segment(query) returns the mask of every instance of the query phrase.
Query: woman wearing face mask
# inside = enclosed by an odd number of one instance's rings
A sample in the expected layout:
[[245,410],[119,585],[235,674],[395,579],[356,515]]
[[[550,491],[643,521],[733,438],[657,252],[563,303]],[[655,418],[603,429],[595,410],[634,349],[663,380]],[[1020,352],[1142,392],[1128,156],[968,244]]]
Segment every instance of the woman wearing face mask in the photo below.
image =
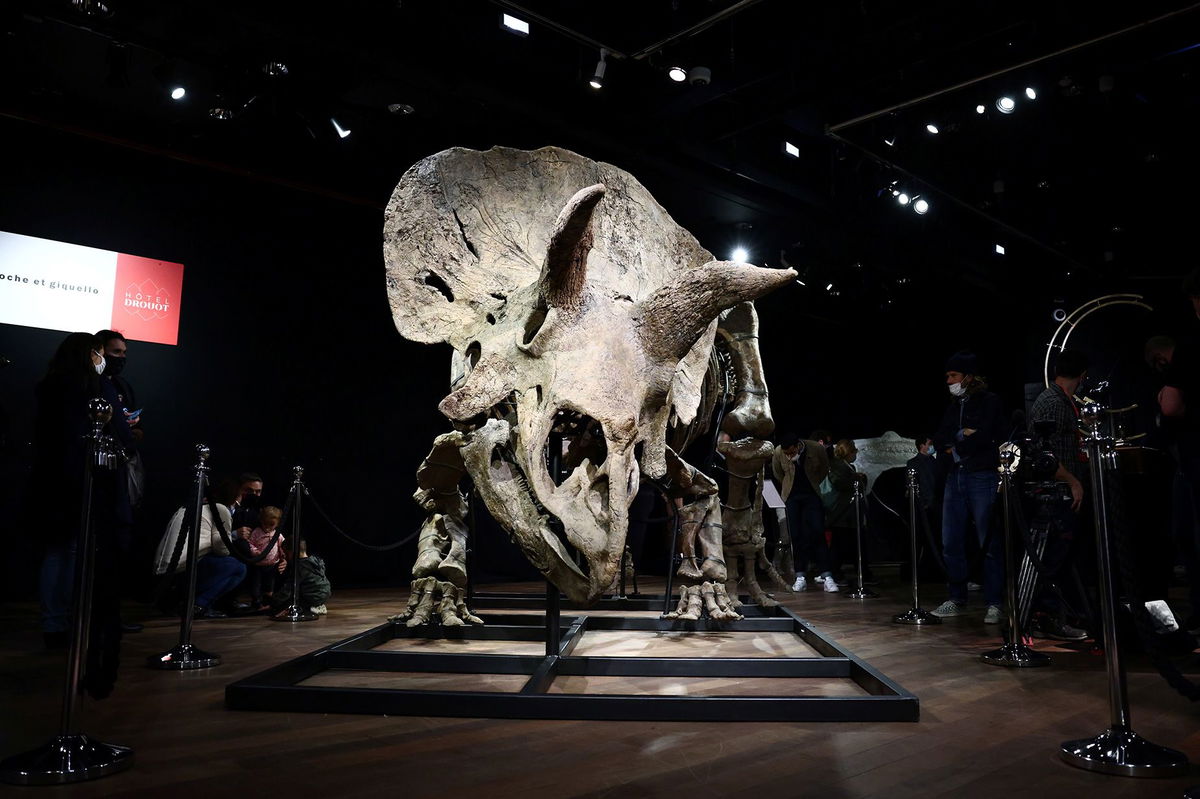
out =
[[[75,582],[75,551],[80,527],[83,478],[91,423],[88,414],[88,402],[97,396],[117,408],[117,397],[110,383],[100,378],[105,365],[101,341],[89,333],[71,333],[59,345],[35,391],[37,408],[34,431],[34,450],[27,509],[30,528],[40,530],[46,549],[39,580],[44,638],[48,648],[66,647]],[[99,469],[94,471],[92,515],[97,547],[92,639],[89,651],[89,691],[103,695],[115,674],[115,646],[120,634],[116,579],[116,547],[114,537],[119,471]],[[115,414],[104,430],[125,447],[133,447],[131,432],[120,413]],[[110,628],[115,619],[115,634]]]
[[949,599],[932,612],[941,617],[960,615],[966,609],[968,568],[966,549],[968,515],[973,520],[980,545],[987,544],[984,566],[985,623],[1000,623],[1004,573],[1001,532],[997,531],[988,539],[993,505],[998,485],[999,447],[1005,436],[1005,419],[999,397],[988,390],[985,381],[977,373],[976,357],[970,352],[957,352],[946,363],[946,383],[951,399],[934,440],[939,457],[945,454],[951,464],[944,492],[942,532],[945,562],[948,573]]

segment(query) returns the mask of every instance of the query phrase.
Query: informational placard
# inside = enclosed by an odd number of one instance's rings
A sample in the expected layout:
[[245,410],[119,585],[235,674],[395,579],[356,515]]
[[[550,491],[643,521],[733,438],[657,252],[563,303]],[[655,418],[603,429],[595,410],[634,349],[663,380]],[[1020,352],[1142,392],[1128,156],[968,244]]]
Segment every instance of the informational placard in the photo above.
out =
[[0,323],[71,332],[113,329],[134,340],[173,345],[177,344],[184,268],[181,264],[0,231]]

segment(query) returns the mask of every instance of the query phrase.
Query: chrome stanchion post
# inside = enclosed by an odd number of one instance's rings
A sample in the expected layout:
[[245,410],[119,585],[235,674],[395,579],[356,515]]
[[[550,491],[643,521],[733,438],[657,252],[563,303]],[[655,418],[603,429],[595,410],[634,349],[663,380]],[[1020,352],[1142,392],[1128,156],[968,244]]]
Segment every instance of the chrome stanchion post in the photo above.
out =
[[907,491],[909,503],[909,523],[911,534],[911,571],[912,607],[907,611],[893,617],[893,623],[912,625],[923,625],[940,624],[942,620],[938,617],[920,607],[918,574],[917,509],[919,494],[917,470],[910,466],[907,470]]
[[91,509],[93,496],[93,469],[114,469],[117,465],[117,453],[111,438],[102,434],[103,427],[112,417],[112,407],[99,398],[90,401],[87,409],[93,426],[87,438],[87,457],[84,469],[81,520],[76,553],[72,630],[59,733],[54,739],[38,748],[9,758],[0,763],[0,781],[21,785],[48,785],[72,783],[95,779],[130,768],[133,761],[133,749],[92,740],[80,732],[77,715],[83,664],[86,658],[88,632],[90,628],[95,559],[95,543]]
[[1082,407],[1080,425],[1089,459],[1097,540],[1097,553],[1104,648],[1109,685],[1110,727],[1098,736],[1064,742],[1060,747],[1060,755],[1069,764],[1086,770],[1131,777],[1168,777],[1186,774],[1190,765],[1184,753],[1151,743],[1132,731],[1124,670],[1116,635],[1115,602],[1105,475],[1116,471],[1116,441],[1104,430],[1103,417],[1108,408],[1093,402]]
[[1012,515],[1011,499],[1015,454],[1012,450],[1007,448],[1000,453],[1001,467],[1002,504],[1006,585],[1006,600],[1008,607],[1008,640],[998,648],[981,654],[980,658],[982,662],[992,665],[1020,668],[1050,666],[1049,656],[1031,649],[1024,642],[1017,600],[1016,571],[1013,567],[1014,535],[1012,528]]
[[298,465],[293,468],[294,480],[291,490],[293,499],[291,540],[292,598],[291,603],[285,610],[271,616],[272,620],[295,622],[313,621],[319,617],[308,607],[304,607],[301,601],[300,590],[300,580],[301,562],[300,553],[301,531],[301,512],[302,496],[305,490],[303,480],[304,468]]
[[848,597],[852,599],[863,599],[878,598],[879,594],[864,586],[863,572],[864,568],[863,559],[863,540],[861,503],[862,495],[860,481],[856,472],[853,487],[853,503],[855,511],[856,532],[857,568],[857,586],[855,590],[847,593]]
[[152,668],[167,670],[188,670],[213,667],[221,664],[220,656],[199,649],[191,643],[191,634],[194,620],[195,598],[197,579],[199,540],[207,481],[209,449],[205,444],[197,444],[193,502],[190,515],[191,533],[188,541],[186,562],[187,584],[179,640],[175,647],[161,654],[148,656],[147,665]]

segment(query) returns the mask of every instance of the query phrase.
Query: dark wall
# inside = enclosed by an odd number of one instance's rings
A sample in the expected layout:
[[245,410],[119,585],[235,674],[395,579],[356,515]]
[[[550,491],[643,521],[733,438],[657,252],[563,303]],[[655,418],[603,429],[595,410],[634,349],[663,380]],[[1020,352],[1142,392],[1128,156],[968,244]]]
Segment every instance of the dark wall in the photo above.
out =
[[[326,511],[352,535],[373,543],[393,542],[417,529],[421,516],[412,500],[415,470],[434,436],[449,427],[435,407],[447,388],[449,349],[405,342],[394,330],[385,297],[380,249],[384,195],[372,208],[17,123],[2,124],[0,230],[180,262],[186,266],[178,347],[131,342],[127,373],[143,405],[149,488],[142,529],[153,538],[187,495],[195,442],[211,446],[215,473],[257,470],[267,479],[266,500],[283,505],[292,465],[303,464],[311,489]],[[806,434],[819,425],[847,437],[875,436],[889,429],[911,435],[935,425],[947,400],[941,368],[955,349],[975,348],[993,385],[1012,409],[1021,406],[1023,383],[1035,380],[1053,327],[1051,298],[1037,286],[1021,287],[1028,300],[1006,301],[984,289],[946,285],[885,309],[857,307],[851,298],[830,301],[811,289],[788,287],[760,302],[761,346],[779,428]],[[34,385],[63,333],[0,325],[0,352],[14,363],[0,371],[0,402],[7,415],[8,438],[0,464],[0,514],[16,520],[26,484]],[[308,512],[305,529],[313,548],[327,556],[335,582],[406,582],[415,546],[378,555],[345,543]],[[27,524],[5,524],[9,586],[18,593],[31,589],[37,557],[35,508]],[[1105,350],[1120,351],[1124,370],[1136,372],[1144,336],[1173,326],[1159,314],[1124,326],[1097,324]],[[532,574],[503,535],[479,544],[496,575]],[[1169,310],[1180,307],[1174,282],[1153,285],[1153,301]],[[1081,283],[1065,307],[1098,295],[1109,287]],[[703,243],[714,248],[713,236],[692,227]]]

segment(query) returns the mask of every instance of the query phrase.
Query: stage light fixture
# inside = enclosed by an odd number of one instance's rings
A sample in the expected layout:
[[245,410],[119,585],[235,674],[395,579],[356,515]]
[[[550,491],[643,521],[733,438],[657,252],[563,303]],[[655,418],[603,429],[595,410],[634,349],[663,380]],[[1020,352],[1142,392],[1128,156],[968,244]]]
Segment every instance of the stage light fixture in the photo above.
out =
[[503,28],[511,32],[519,35],[526,36],[530,33],[530,26],[528,22],[506,13],[502,15],[501,24]]
[[939,133],[939,129],[934,123],[930,123],[926,125],[926,130],[931,134],[935,135]]
[[332,118],[330,120],[340,139],[346,139],[351,133],[351,129],[345,129],[338,123],[336,119]]
[[890,139],[885,139],[883,140],[886,145],[890,147],[894,147],[896,142],[895,136]]
[[913,208],[916,213],[920,215],[925,215],[928,211],[930,206],[928,202],[922,198],[914,199]]
[[600,53],[600,57],[596,65],[593,76],[589,80],[589,85],[594,89],[598,90],[602,88],[606,71],[606,59],[607,51],[601,48]]
[[743,263],[748,262],[749,254],[745,248],[739,246],[734,249],[731,254],[731,260],[737,262],[741,262]]
[[1053,321],[1058,322],[1062,322],[1066,320],[1067,314],[1064,308],[1055,308],[1052,312],[1052,317]]
[[210,118],[219,121],[226,121],[231,120],[234,116],[234,112],[229,108],[222,106],[214,106],[209,109],[208,114]]
[[112,12],[108,5],[98,0],[71,0],[71,5],[75,11],[85,16],[100,19],[106,19],[112,16]]
[[1032,87],[1025,87],[1025,93],[1026,97],[1031,100],[1035,100],[1037,98],[1037,94],[1036,90]]
[[996,254],[1001,255],[1006,254],[1006,249],[1004,245],[997,243],[994,246],[994,250]]
[[1015,109],[1015,100],[1008,96],[1001,96],[996,102],[996,107],[1002,114],[1011,114]]
[[975,108],[976,113],[981,115],[985,113],[986,107],[982,104],[978,104]]
[[416,109],[411,105],[404,103],[392,103],[387,106],[387,110],[393,115],[402,117],[414,114]]
[[705,86],[711,84],[711,69],[703,66],[695,66],[688,71],[688,80],[692,85]]
[[274,78],[286,77],[289,73],[289,66],[285,63],[276,61],[272,61],[264,64],[262,68],[263,73],[269,77]]
[[784,150],[786,154],[792,157],[799,158],[800,152],[798,147],[790,142],[784,141]]
[[832,292],[835,285],[831,282],[827,284],[826,289],[827,292]]
[[901,206],[906,205],[910,202],[910,197],[905,193],[899,193],[897,196],[897,200]]
[[687,78],[687,70],[680,66],[674,66],[669,69],[668,75],[671,80],[675,82],[684,82]]
[[186,95],[186,89],[181,86],[176,86],[171,90],[170,94],[171,98],[177,101],[183,99]]

